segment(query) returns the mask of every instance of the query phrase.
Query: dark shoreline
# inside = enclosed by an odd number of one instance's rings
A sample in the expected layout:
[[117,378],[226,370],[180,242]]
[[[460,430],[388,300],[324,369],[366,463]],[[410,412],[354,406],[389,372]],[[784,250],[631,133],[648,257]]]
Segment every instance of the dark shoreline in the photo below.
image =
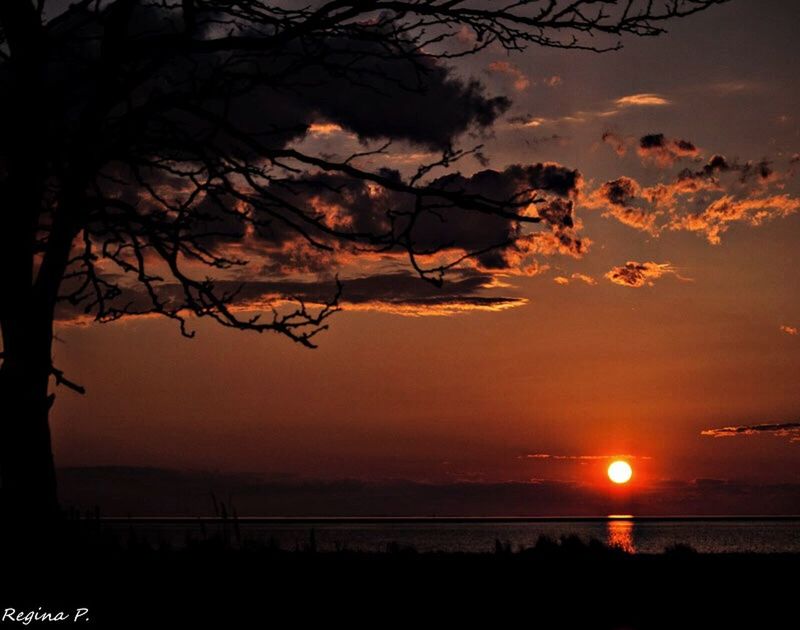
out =
[[420,552],[399,545],[377,552],[316,550],[312,543],[293,551],[273,548],[268,545],[236,546],[222,538],[207,539],[182,549],[152,547],[134,539],[123,545],[90,538],[43,546],[32,554],[7,551],[3,558],[6,575],[13,576],[0,592],[0,609],[49,610],[88,608],[89,621],[80,622],[79,628],[241,628],[345,625],[349,628],[481,627],[498,628],[523,623],[532,629],[649,630],[755,628],[767,630],[786,626],[795,617],[796,576],[800,571],[800,554],[702,554],[680,545],[659,554],[630,554],[595,541],[587,543],[574,538],[546,540],[519,551],[498,544],[494,552]]

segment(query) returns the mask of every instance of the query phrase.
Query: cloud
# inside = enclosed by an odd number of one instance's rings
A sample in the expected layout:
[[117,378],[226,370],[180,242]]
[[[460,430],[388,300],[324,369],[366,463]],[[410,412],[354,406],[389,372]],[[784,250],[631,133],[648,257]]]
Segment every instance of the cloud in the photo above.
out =
[[668,227],[672,230],[683,230],[703,233],[710,244],[719,244],[721,240],[721,235],[728,230],[731,223],[740,222],[754,226],[758,226],[767,221],[777,218],[783,218],[800,211],[800,199],[785,195],[775,195],[762,198],[739,199],[726,195],[708,205],[705,210],[698,214],[675,217]]
[[321,135],[326,136],[341,132],[343,128],[339,125],[334,123],[311,123],[308,127],[308,133],[315,135]]
[[717,438],[725,437],[748,436],[764,434],[790,438],[790,442],[800,442],[800,422],[791,422],[787,423],[768,423],[760,424],[731,426],[702,430],[699,435]]
[[627,177],[622,177],[605,183],[600,189],[603,196],[608,202],[614,205],[623,206],[627,204],[639,194],[640,187],[636,181]]
[[627,139],[614,132],[606,131],[602,136],[602,141],[610,146],[618,156],[623,157],[627,152]]
[[759,84],[751,81],[737,80],[733,80],[729,81],[722,81],[710,84],[709,89],[714,92],[721,95],[737,95],[746,92],[752,92],[757,90],[762,86]]
[[[464,269],[441,287],[437,287],[408,272],[376,273],[368,276],[341,278],[342,290],[339,304],[343,310],[379,312],[411,317],[430,316],[449,316],[473,312],[497,312],[521,306],[529,302],[525,297],[494,295],[488,292],[494,288],[491,275],[472,270]],[[214,282],[215,291],[220,295],[235,295],[230,307],[235,312],[270,312],[283,306],[303,302],[310,307],[321,306],[329,302],[336,294],[337,288],[334,279],[302,280],[280,279],[274,280],[244,279],[240,280],[227,279]],[[127,304],[133,311],[145,311],[150,304],[149,297],[141,287],[127,288],[119,298],[120,304]],[[180,303],[183,290],[177,284],[171,283],[158,286],[159,298],[167,304]],[[65,306],[59,311],[58,318],[61,324],[88,324],[87,318]]]
[[639,93],[621,97],[615,100],[615,104],[619,107],[640,107],[663,106],[669,105],[670,101],[658,94],[652,93]]
[[677,275],[675,268],[669,263],[663,263],[647,262],[641,263],[633,261],[629,261],[624,265],[615,267],[605,274],[605,277],[613,283],[634,288],[639,288],[645,286],[653,286],[653,281],[667,274]]
[[586,274],[576,272],[571,275],[572,280],[577,280],[586,284],[592,285],[596,285],[596,280],[592,277]]
[[631,136],[624,136],[612,131],[605,131],[602,136],[602,141],[613,149],[620,158],[626,155],[629,149],[633,146],[644,164],[653,164],[665,168],[673,165],[676,161],[687,158],[696,158],[700,155],[700,151],[695,144],[687,140],[667,138],[663,133],[653,133],[642,136],[638,139]]
[[[355,67],[371,77],[364,85],[333,77],[324,72],[306,71],[310,76],[294,77],[298,85],[306,84],[313,87],[301,88],[295,97],[292,92],[266,95],[259,103],[258,123],[270,118],[268,112],[273,108],[291,112],[292,118],[309,118],[316,112],[363,138],[377,138],[403,139],[438,150],[450,146],[456,136],[473,127],[484,128],[490,126],[511,104],[503,97],[487,97],[482,85],[477,82],[465,82],[457,78],[441,64],[430,61],[422,79],[409,64],[393,67],[400,62],[367,60],[360,62],[356,53],[353,60]],[[374,68],[361,68],[361,63],[374,64]],[[397,85],[408,85],[413,89],[397,89]],[[419,111],[426,111],[424,116],[419,115]]]
[[781,325],[780,330],[788,335],[792,336],[796,336],[800,335],[800,331],[797,327],[786,325]]
[[586,274],[575,272],[568,277],[562,276],[558,276],[554,277],[554,282],[561,285],[567,285],[574,281],[582,282],[589,285],[596,285],[596,280],[592,277]]
[[541,453],[526,453],[517,458],[524,459],[563,461],[582,461],[605,460],[614,459],[649,460],[653,458],[647,456],[640,456],[629,454],[593,455],[570,455]]
[[[504,75],[513,81],[514,90],[518,92],[523,92],[533,86],[537,85],[537,81],[529,76],[516,65],[508,61],[503,60],[490,63],[487,68],[487,72],[491,74]],[[559,86],[563,83],[562,77],[555,75],[549,75],[540,77],[538,82],[542,85],[548,88],[555,88]]]
[[[231,308],[253,312],[300,300],[312,305],[326,305],[336,293],[332,279],[337,272],[345,286],[340,303],[345,309],[379,311],[411,316],[446,315],[476,311],[498,311],[526,304],[525,298],[487,293],[497,275],[536,275],[546,268],[540,258],[558,255],[580,258],[591,243],[580,234],[582,225],[573,208],[583,182],[580,172],[552,162],[511,166],[501,170],[486,169],[467,176],[456,172],[425,182],[425,203],[417,208],[415,196],[394,190],[390,182],[400,178],[399,172],[383,168],[379,173],[386,186],[336,173],[312,172],[271,179],[265,196],[258,191],[235,200],[228,191],[212,190],[194,200],[204,221],[193,224],[191,235],[204,249],[231,261],[249,261],[247,268],[218,266],[210,279],[218,295],[236,295]],[[104,302],[106,312],[145,315],[153,311],[152,302],[131,273],[119,273],[106,258],[97,269],[116,286]],[[457,207],[447,199],[453,192],[464,198],[511,203],[521,215],[540,220],[532,224],[472,207]],[[180,310],[185,303],[197,304],[195,293],[187,294],[169,280],[151,283],[157,300],[168,310]],[[398,266],[409,264],[407,246],[413,248],[416,263],[436,277],[436,269],[449,268],[444,288],[435,287],[412,273],[397,273]],[[210,271],[202,264],[189,258],[181,263],[188,277],[206,278]],[[92,313],[76,314],[65,304],[59,311],[60,322],[91,322]],[[171,278],[162,260],[147,258],[148,271],[152,276]],[[168,182],[162,183],[164,196],[177,195]],[[359,235],[386,235],[386,244]],[[65,294],[74,287],[65,285]]]
[[[581,194],[580,202],[583,207],[602,210],[604,217],[611,217],[626,225],[656,237],[665,231],[686,231],[702,234],[710,244],[720,244],[722,235],[734,224],[758,226],[768,221],[789,216],[800,211],[800,198],[781,192],[785,182],[794,173],[791,161],[783,171],[775,170],[769,161],[745,162],[731,161],[721,155],[715,155],[698,170],[683,169],[670,181],[644,186],[631,177],[621,177],[604,183],[593,190]],[[651,142],[660,152],[666,142],[657,138]]]
[[[521,213],[540,217],[541,221],[532,232],[510,218],[456,208],[443,199],[418,214],[414,214],[414,198],[373,184],[339,175],[322,173],[289,179],[274,192],[293,206],[303,208],[306,215],[320,214],[330,218],[334,225],[351,232],[380,234],[393,229],[397,234],[409,229],[408,237],[417,252],[479,252],[473,261],[483,270],[536,274],[538,270],[535,257],[563,254],[579,258],[591,243],[579,234],[581,225],[574,212],[574,203],[582,183],[580,172],[554,163],[538,163],[530,165],[512,165],[501,171],[487,169],[468,176],[452,173],[430,181],[428,188],[474,196],[484,199],[504,200],[519,205]],[[398,173],[385,171],[387,177],[399,177]],[[394,216],[394,224],[389,222],[389,215]],[[413,214],[413,224],[407,224]]]
[[582,200],[587,207],[598,207],[606,209],[601,216],[615,218],[621,223],[656,236],[659,232],[657,221],[660,213],[652,210],[642,195],[642,188],[633,178],[623,177],[605,183],[597,189],[589,196]]
[[[218,194],[208,196],[198,202],[208,223],[198,227],[198,233],[213,235],[203,242],[211,247],[215,238],[229,248],[247,236],[248,255],[265,257],[264,268],[272,274],[284,275],[299,271],[316,272],[334,268],[336,259],[353,252],[326,228],[344,235],[387,234],[397,242],[406,237],[420,257],[449,254],[451,260],[469,252],[478,253],[473,263],[485,270],[524,273],[536,272],[535,257],[563,254],[579,258],[591,243],[580,236],[581,222],[575,215],[574,205],[583,182],[580,172],[554,163],[539,163],[528,165],[512,165],[501,171],[488,169],[466,176],[456,172],[426,182],[428,197],[422,208],[415,209],[415,196],[385,186],[335,173],[316,172],[271,181],[268,200],[254,194],[251,208],[231,213],[237,202]],[[515,205],[520,214],[541,219],[538,224],[522,224],[513,218],[453,206],[445,197],[450,193]],[[388,249],[377,247],[383,255],[399,261],[408,255],[404,248],[397,246]],[[298,217],[319,217],[326,230],[302,223],[297,228]],[[384,169],[379,172],[388,181],[401,179],[397,170]],[[326,250],[309,245],[306,236],[330,248]],[[441,199],[432,191],[444,191]],[[256,225],[251,227],[245,220],[252,219]]]
[[[636,94],[619,98],[615,100],[596,104],[594,108],[577,110],[561,116],[550,118],[530,115],[513,117],[509,121],[512,127],[539,127],[545,125],[572,125],[581,124],[602,119],[609,119],[615,117],[632,108],[638,107],[661,106],[671,104],[665,98],[654,94]],[[614,140],[615,134],[609,132],[608,140]]]
[[[663,106],[671,103],[665,98],[656,94],[635,94],[596,104],[592,108],[573,111],[561,116],[549,118],[529,114],[524,116],[515,116],[509,119],[510,127],[540,127],[546,125],[579,125],[593,121],[610,119],[620,115],[627,110],[638,107]],[[624,142],[615,142],[623,139],[610,131],[604,136],[604,140],[610,143],[622,156],[626,150]]]
[[528,298],[480,297],[462,296],[464,297],[438,297],[430,300],[404,301],[393,299],[386,301],[376,301],[358,303],[342,302],[342,310],[351,311],[364,311],[384,313],[406,317],[444,317],[479,312],[499,312],[522,306],[528,302]]
[[696,171],[685,169],[678,174],[678,181],[683,182],[699,181],[718,182],[721,175],[728,174],[736,175],[733,181],[743,186],[764,186],[772,184],[780,184],[791,172],[792,158],[790,158],[789,169],[783,174],[776,173],[769,160],[749,161],[742,163],[736,160],[730,160],[721,154],[714,154],[702,168]]
[[[570,125],[581,124],[602,119],[606,120],[617,116],[628,110],[638,107],[662,106],[670,104],[668,100],[658,94],[635,94],[597,104],[590,109],[584,109],[573,111],[564,115],[552,118],[539,117],[531,115],[513,117],[509,121],[513,127],[537,127],[545,125]],[[611,133],[609,140],[613,139]]]
[[551,120],[541,117],[535,117],[528,115],[524,116],[515,116],[509,119],[509,122],[512,127],[531,128],[535,128],[547,124]]
[[[380,139],[403,140],[437,150],[448,149],[463,132],[488,127],[511,106],[508,98],[488,96],[480,81],[461,79],[455,69],[431,56],[420,55],[415,43],[391,31],[392,27],[378,19],[372,26],[361,24],[358,38],[349,37],[347,29],[325,34],[310,34],[263,53],[254,50],[235,58],[243,77],[281,77],[276,81],[253,81],[253,89],[222,90],[199,103],[198,107],[223,116],[239,131],[235,135],[204,117],[196,117],[179,108],[164,113],[163,119],[177,125],[187,136],[202,138],[204,142],[249,156],[252,150],[239,137],[250,137],[269,147],[280,147],[311,132],[318,133],[320,119],[358,136],[362,140]],[[134,100],[154,90],[171,89],[174,83],[176,91],[193,76],[202,77],[215,71],[219,65],[234,62],[221,54],[200,54],[160,65],[148,80],[142,82]],[[149,34],[173,35],[170,11],[147,3],[135,3],[137,17],[131,29],[147,29]],[[73,95],[90,94],[93,79],[85,73],[83,62],[61,61],[58,72],[73,74],[62,79],[77,83]],[[145,129],[136,142],[147,150],[155,143],[163,143],[163,123]],[[83,27],[76,23],[86,17],[79,10],[73,13],[76,41],[90,41],[96,37],[92,19]],[[100,49],[84,43],[71,56],[82,60],[98,53]],[[73,103],[77,111],[82,103]]]
[[664,134],[658,133],[656,134],[649,134],[641,137],[636,151],[643,161],[652,162],[662,167],[667,167],[671,166],[678,160],[689,157],[696,157],[700,152],[692,142],[686,140],[666,138]]
[[513,81],[514,89],[519,92],[527,90],[531,85],[531,80],[513,63],[506,61],[496,61],[489,64],[488,68],[489,72],[509,76]]

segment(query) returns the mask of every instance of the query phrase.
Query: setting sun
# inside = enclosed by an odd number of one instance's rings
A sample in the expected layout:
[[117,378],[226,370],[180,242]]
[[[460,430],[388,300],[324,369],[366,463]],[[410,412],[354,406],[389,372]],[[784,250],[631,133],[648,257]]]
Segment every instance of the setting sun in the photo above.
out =
[[623,484],[628,482],[632,476],[632,468],[626,461],[620,460],[616,460],[609,465],[608,470],[608,476],[611,481],[618,484]]

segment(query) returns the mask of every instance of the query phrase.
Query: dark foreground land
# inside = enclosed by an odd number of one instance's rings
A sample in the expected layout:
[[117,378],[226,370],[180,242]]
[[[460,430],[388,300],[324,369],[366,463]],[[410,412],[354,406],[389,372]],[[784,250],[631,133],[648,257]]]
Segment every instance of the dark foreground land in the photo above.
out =
[[[4,538],[0,599],[0,628],[48,627],[53,628],[285,628],[342,625],[346,627],[452,627],[466,623],[471,627],[683,629],[704,628],[796,628],[800,622],[796,609],[800,555],[764,555],[746,554],[702,555],[681,547],[656,555],[631,555],[596,542],[584,543],[574,537],[557,541],[542,539],[533,548],[512,551],[498,542],[495,554],[422,553],[390,546],[385,552],[318,552],[312,543],[295,550],[281,550],[266,544],[231,543],[217,538],[198,541],[180,549],[156,549],[138,542],[55,534],[34,549]],[[13,615],[65,611],[65,621],[12,620]]]

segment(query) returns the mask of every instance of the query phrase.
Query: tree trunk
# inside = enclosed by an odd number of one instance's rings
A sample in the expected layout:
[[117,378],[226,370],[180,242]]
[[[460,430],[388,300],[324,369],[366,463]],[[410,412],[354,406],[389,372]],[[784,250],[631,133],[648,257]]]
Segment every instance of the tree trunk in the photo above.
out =
[[5,523],[12,521],[34,522],[51,520],[58,512],[56,482],[48,418],[52,398],[48,396],[48,384],[51,367],[52,319],[44,308],[40,313],[22,312],[20,317],[2,321],[3,345],[3,364],[0,370],[0,404],[2,408],[2,421],[0,425],[0,507]]
[[[44,291],[35,286],[36,232],[41,185],[38,179],[25,173],[10,181],[0,198],[5,209],[0,237],[0,276],[3,294],[0,298],[0,325],[2,329],[3,361],[0,370],[0,516],[5,527],[21,522],[29,527],[39,522],[51,521],[58,512],[55,476],[48,419],[52,399],[47,392],[52,369],[51,354],[55,300],[58,282],[50,283]],[[40,272],[45,266],[46,258],[40,263]]]
[[[50,230],[54,252],[42,253],[38,243],[46,177],[46,156],[48,136],[44,63],[47,47],[39,13],[31,0],[0,0],[0,25],[5,36],[9,61],[5,64],[13,87],[8,94],[8,114],[13,122],[4,141],[5,161],[0,187],[0,321],[3,345],[0,372],[0,517],[4,528],[15,523],[33,524],[51,521],[58,511],[55,475],[48,420],[52,397],[48,396],[55,298],[69,251],[69,230],[57,230],[54,223]],[[36,266],[46,271],[46,278],[36,287]]]

